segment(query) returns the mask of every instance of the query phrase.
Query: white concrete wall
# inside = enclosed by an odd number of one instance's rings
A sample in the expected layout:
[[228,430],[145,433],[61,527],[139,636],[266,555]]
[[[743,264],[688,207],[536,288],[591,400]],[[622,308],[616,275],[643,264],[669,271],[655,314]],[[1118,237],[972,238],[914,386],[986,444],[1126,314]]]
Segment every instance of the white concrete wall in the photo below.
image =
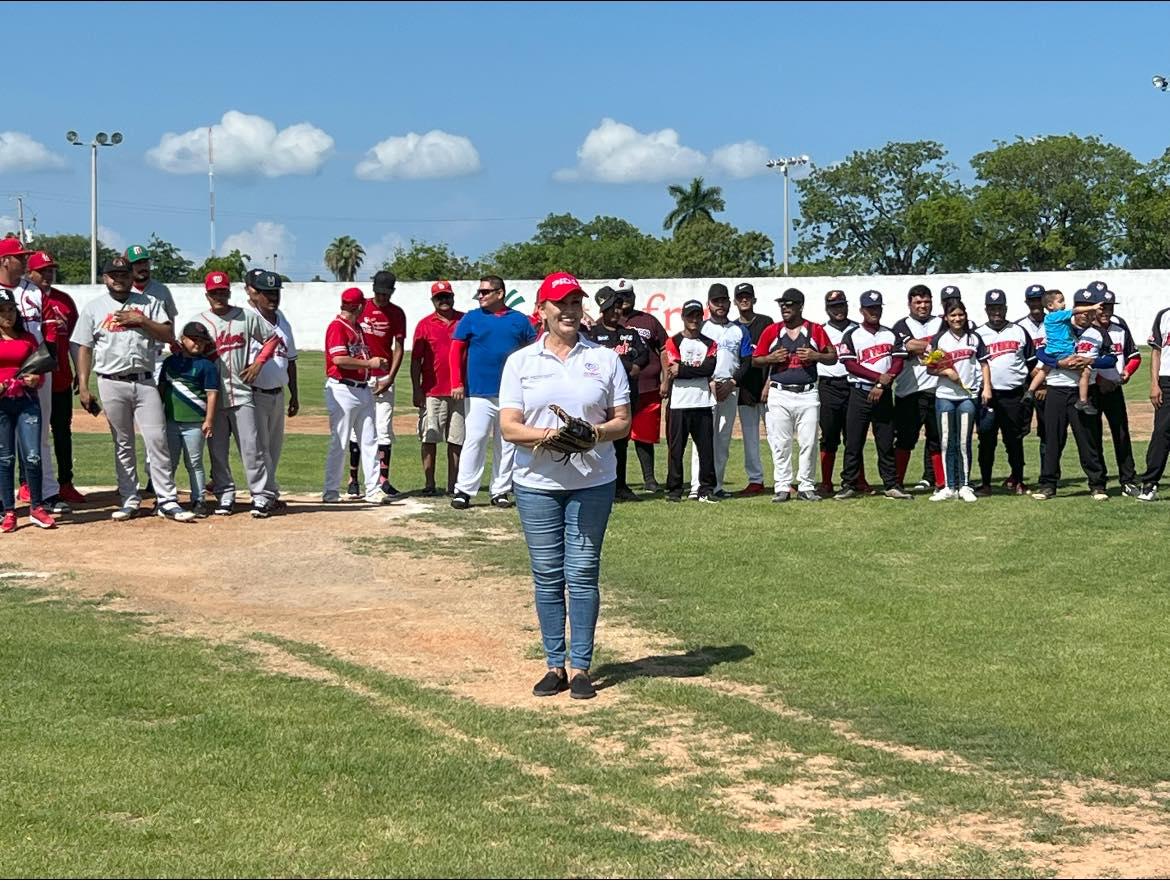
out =
[[[752,281],[758,295],[757,311],[778,318],[779,312],[773,300],[791,285],[803,291],[807,297],[806,314],[811,320],[824,320],[823,293],[836,287],[847,292],[855,316],[859,293],[872,288],[885,294],[887,325],[905,314],[906,293],[913,284],[925,283],[936,293],[947,284],[958,285],[975,320],[983,320],[983,296],[988,289],[1002,288],[1009,297],[1009,319],[1024,316],[1023,291],[1033,282],[1060,289],[1069,295],[1092,280],[1103,279],[1118,296],[1117,313],[1129,322],[1139,343],[1145,343],[1157,311],[1170,305],[1170,270],[1102,270],[1089,272],[994,273],[917,276],[867,276],[737,279],[666,279],[634,280],[638,308],[656,315],[671,332],[681,329],[679,311],[683,302],[694,297],[704,302],[709,285],[720,280],[732,290],[739,281]],[[282,309],[292,325],[299,348],[321,351],[325,326],[337,310],[340,291],[351,285],[342,283],[296,283],[284,287]],[[417,321],[431,311],[429,282],[399,282],[393,301],[406,310],[410,335]],[[206,298],[200,285],[171,285],[182,320],[206,307]],[[532,310],[539,281],[510,281],[507,287],[522,299],[515,307],[526,313]],[[473,308],[477,281],[455,281],[456,306],[463,311]],[[67,287],[80,304],[96,295],[100,289],[88,285]],[[599,287],[615,280],[583,281],[583,286],[591,294]],[[242,283],[234,285],[233,301],[243,304],[245,299]],[[369,294],[369,283],[359,285]]]

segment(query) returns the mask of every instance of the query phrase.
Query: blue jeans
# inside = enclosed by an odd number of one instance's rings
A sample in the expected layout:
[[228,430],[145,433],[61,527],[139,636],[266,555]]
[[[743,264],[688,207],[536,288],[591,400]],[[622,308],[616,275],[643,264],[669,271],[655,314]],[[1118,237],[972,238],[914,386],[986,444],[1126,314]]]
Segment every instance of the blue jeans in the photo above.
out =
[[201,422],[176,422],[168,420],[166,424],[166,435],[172,468],[172,480],[178,467],[180,450],[186,466],[193,503],[202,501],[206,484],[203,456],[205,444]]
[[935,409],[938,421],[946,484],[948,488],[956,490],[969,484],[972,458],[972,438],[978,409],[975,401],[971,399],[956,401],[936,397]]
[[599,610],[599,569],[603,539],[615,496],[616,482],[586,489],[566,491],[537,490],[514,485],[517,508],[529,550],[535,590],[535,604],[548,666],[554,668],[565,666],[566,652],[565,628],[566,610],[566,587],[568,594],[568,617],[571,629],[571,668],[589,670],[592,659],[595,628]]
[[21,453],[25,476],[30,495],[30,509],[40,506],[42,502],[41,419],[40,404],[35,394],[26,393],[17,397],[0,399],[0,503],[4,512],[15,510],[14,481],[17,450]]

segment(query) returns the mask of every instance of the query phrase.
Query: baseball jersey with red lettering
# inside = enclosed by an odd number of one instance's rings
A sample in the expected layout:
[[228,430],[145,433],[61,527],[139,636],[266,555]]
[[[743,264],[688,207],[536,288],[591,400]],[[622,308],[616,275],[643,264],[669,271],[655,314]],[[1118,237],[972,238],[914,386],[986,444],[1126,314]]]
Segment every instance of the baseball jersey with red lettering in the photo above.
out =
[[[1092,327],[1082,330],[1074,326],[1073,331],[1075,339],[1073,354],[1090,358],[1095,360],[1111,353],[1111,345],[1107,334],[1103,334],[1099,328]],[[1077,368],[1052,367],[1047,375],[1047,383],[1048,387],[1074,388],[1078,387],[1081,371]],[[1094,381],[1098,370],[1090,369],[1090,382]]]
[[667,339],[665,349],[670,363],[678,363],[680,367],[679,373],[672,382],[670,396],[670,407],[675,410],[712,407],[716,401],[710,389],[710,381],[714,373],[718,350],[717,342],[703,335],[691,338],[680,333]]
[[334,318],[327,328],[325,338],[325,365],[327,377],[340,380],[367,382],[370,372],[368,368],[340,367],[334,363],[334,357],[342,356],[366,360],[371,357],[361,329],[339,318]]
[[[406,334],[406,317],[404,311],[392,302],[383,310],[373,299],[367,299],[358,320],[370,357],[380,357],[390,361],[395,340],[404,341]],[[385,377],[389,371],[378,368],[370,370],[370,377]]]
[[79,315],[78,309],[73,299],[65,292],[51,287],[48,296],[44,299],[43,307],[45,323],[57,322],[56,351],[57,368],[52,372],[52,391],[58,392],[71,390],[73,377],[69,340],[76,326]]
[[1170,346],[1170,307],[1158,312],[1154,321],[1151,335],[1148,341],[1151,348],[1162,351],[1162,356],[1160,360],[1159,376],[1170,377],[1170,357],[1165,350]]
[[957,335],[948,328],[943,328],[930,341],[931,350],[943,352],[943,357],[937,366],[954,369],[958,375],[959,383],[945,376],[937,376],[936,397],[945,400],[965,400],[978,396],[982,389],[982,371],[979,363],[987,359],[986,348],[981,337],[972,331],[965,331]]
[[[846,333],[843,341],[844,351],[839,357],[843,362],[853,361],[879,375],[891,370],[897,339],[892,329],[879,325],[876,330],[871,331],[863,325],[857,325]],[[862,386],[873,385],[850,373],[847,378],[851,384]]]
[[823,325],[824,330],[830,342],[838,354],[838,361],[832,365],[818,364],[818,376],[822,378],[841,378],[847,376],[847,371],[841,360],[845,352],[844,337],[852,329],[859,325],[855,322],[846,318],[843,322],[837,323],[830,321]]
[[941,318],[937,316],[929,316],[924,322],[908,316],[895,323],[892,329],[897,337],[899,350],[907,356],[906,366],[897,377],[894,388],[896,397],[901,397],[921,391],[932,391],[938,386],[938,377],[928,373],[926,367],[919,357],[908,355],[905,351],[905,344],[910,341],[929,342],[944,326]]
[[1125,320],[1113,315],[1107,330],[1107,341],[1110,345],[1110,351],[1117,357],[1117,363],[1114,367],[1102,368],[1098,371],[1098,377],[1116,383],[1120,383],[1122,378],[1121,371],[1126,370],[1131,375],[1137,368],[1141,361],[1140,351],[1136,345],[1129,327]]
[[1030,314],[1014,322],[1026,331],[1031,339],[1034,349],[1043,348],[1046,343],[1046,332],[1044,327],[1043,318],[1039,322],[1033,321]]
[[1023,387],[1036,360],[1033,342],[1027,331],[1018,323],[1007,322],[998,331],[989,324],[981,325],[976,331],[982,340],[986,349],[993,391],[1013,391]]
[[754,351],[755,356],[763,356],[782,348],[788,351],[789,357],[785,363],[770,365],[769,381],[786,385],[808,385],[816,382],[819,367],[817,363],[804,364],[795,354],[796,349],[807,348],[823,351],[835,348],[822,325],[806,321],[800,327],[795,338],[790,334],[786,325],[780,322],[774,323],[763,331]]
[[223,396],[219,403],[219,407],[234,407],[250,403],[253,397],[252,387],[241,378],[241,371],[251,363],[250,352],[250,341],[265,343],[276,334],[275,328],[255,311],[232,306],[222,317],[209,310],[201,313],[193,320],[204,325],[210,333],[215,347],[215,352],[212,358],[218,365]]

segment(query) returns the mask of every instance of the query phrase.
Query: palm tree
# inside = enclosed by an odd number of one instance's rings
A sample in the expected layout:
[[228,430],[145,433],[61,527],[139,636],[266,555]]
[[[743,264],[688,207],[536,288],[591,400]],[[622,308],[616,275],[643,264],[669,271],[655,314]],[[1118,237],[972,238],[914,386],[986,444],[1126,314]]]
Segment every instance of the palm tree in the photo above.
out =
[[365,251],[358,241],[349,236],[341,236],[334,240],[327,248],[324,254],[324,262],[326,266],[334,275],[337,281],[352,282],[365,257]]
[[676,206],[665,218],[663,228],[675,232],[689,223],[701,217],[713,222],[713,213],[725,211],[725,203],[722,197],[721,187],[716,186],[705,189],[703,177],[698,177],[692,180],[688,188],[684,188],[678,185],[669,185],[668,192],[676,201]]

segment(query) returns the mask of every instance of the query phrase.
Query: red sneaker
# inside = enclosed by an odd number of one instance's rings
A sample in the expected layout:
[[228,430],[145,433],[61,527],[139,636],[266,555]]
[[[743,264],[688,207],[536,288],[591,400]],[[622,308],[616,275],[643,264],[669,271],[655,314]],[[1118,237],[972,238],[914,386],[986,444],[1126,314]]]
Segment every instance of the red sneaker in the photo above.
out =
[[55,519],[42,507],[38,506],[30,511],[30,519],[33,524],[41,528],[48,529],[52,529],[56,527]]
[[30,492],[27,484],[23,483],[20,486],[18,493],[18,501],[23,502],[30,502]]
[[762,483],[750,483],[738,494],[742,496],[750,496],[762,494],[764,493],[765,489]]
[[71,503],[83,503],[87,501],[86,496],[78,491],[71,483],[67,483],[60,486],[58,497],[63,501]]
[[10,533],[15,531],[17,527],[17,518],[14,511],[9,511],[4,514],[2,521],[0,521],[0,533]]

